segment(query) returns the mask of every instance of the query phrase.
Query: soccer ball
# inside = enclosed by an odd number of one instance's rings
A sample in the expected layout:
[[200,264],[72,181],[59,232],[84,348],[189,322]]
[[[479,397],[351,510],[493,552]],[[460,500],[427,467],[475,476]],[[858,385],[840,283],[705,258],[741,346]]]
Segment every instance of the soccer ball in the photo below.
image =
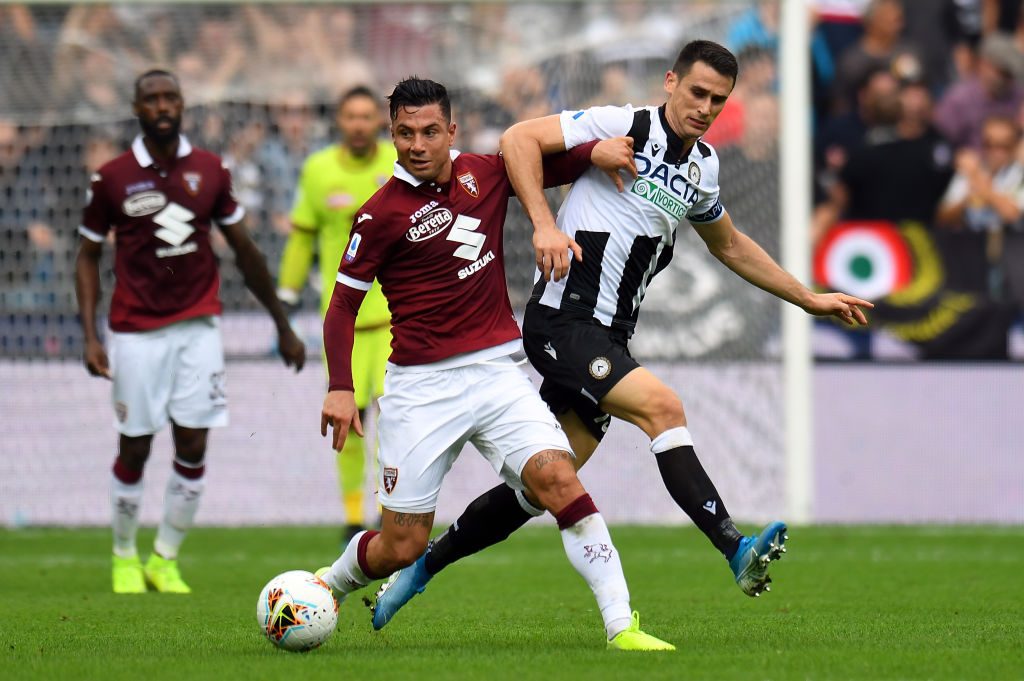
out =
[[308,571],[294,570],[280,574],[269,581],[259,596],[256,612],[258,624],[269,641],[278,647],[290,651],[308,651],[321,645],[333,632],[337,623],[338,605],[333,596],[331,588],[320,578]]

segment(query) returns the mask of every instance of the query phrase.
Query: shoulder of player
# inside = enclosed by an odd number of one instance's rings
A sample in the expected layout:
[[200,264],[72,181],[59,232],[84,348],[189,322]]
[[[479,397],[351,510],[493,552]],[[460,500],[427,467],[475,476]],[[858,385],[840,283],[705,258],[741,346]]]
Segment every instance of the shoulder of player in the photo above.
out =
[[474,174],[478,181],[485,179],[495,179],[501,181],[507,180],[504,158],[499,154],[486,154],[460,153],[453,162],[453,181],[458,181],[458,177],[468,172]]
[[383,225],[399,219],[407,222],[408,207],[416,202],[416,197],[408,185],[392,177],[357,210],[356,226],[368,220],[373,220],[375,225]]
[[691,159],[696,159],[704,169],[704,171],[712,173],[715,178],[718,177],[720,165],[719,155],[715,149],[711,144],[700,139],[695,142],[693,151],[691,154]]

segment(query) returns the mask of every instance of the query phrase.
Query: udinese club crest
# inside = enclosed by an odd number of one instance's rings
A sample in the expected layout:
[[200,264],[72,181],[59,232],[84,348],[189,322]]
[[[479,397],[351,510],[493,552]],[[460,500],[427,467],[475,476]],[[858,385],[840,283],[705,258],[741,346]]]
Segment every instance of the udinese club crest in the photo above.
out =
[[200,187],[202,178],[200,173],[194,172],[185,172],[182,176],[188,191],[193,196],[198,194]]
[[605,357],[596,357],[589,363],[589,372],[593,378],[600,380],[606,378],[610,373],[612,366],[610,360]]
[[699,167],[695,162],[691,162],[688,167],[687,174],[689,181],[693,184],[699,184],[701,177],[701,172]]
[[458,176],[459,181],[464,190],[474,198],[479,198],[479,187],[476,179],[470,171]]
[[398,469],[395,467],[383,467],[383,483],[385,490],[388,494],[392,493],[397,483],[398,473]]

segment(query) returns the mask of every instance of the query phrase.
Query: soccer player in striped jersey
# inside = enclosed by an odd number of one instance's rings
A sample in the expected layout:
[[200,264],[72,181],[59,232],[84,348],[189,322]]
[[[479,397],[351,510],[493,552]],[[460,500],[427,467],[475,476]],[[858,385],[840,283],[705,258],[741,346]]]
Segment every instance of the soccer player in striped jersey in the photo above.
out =
[[[347,91],[339,100],[336,115],[341,141],[311,155],[304,163],[291,216],[292,229],[283,252],[278,279],[278,297],[287,304],[296,305],[307,280],[314,253],[319,255],[321,318],[325,315],[331,299],[338,268],[359,207],[390,179],[396,156],[393,145],[379,143],[378,138],[383,120],[378,99],[369,88],[360,86]],[[353,357],[356,403],[363,419],[371,402],[382,394],[386,362],[390,349],[390,314],[379,284],[375,281],[362,304],[356,324]],[[345,543],[356,533],[365,528],[364,499],[366,449],[364,438],[354,433],[345,440],[344,450],[337,452],[337,469],[346,521],[343,539]]]
[[[725,557],[741,590],[754,597],[769,589],[768,564],[783,553],[786,525],[772,522],[756,535],[744,536],[737,530],[719,493],[697,458],[680,397],[631,356],[627,347],[647,285],[671,258],[676,228],[684,217],[705,241],[711,253],[749,282],[815,315],[832,315],[849,324],[868,323],[860,307],[872,307],[869,302],[840,293],[818,294],[807,289],[771,259],[756,243],[736,229],[719,199],[719,161],[712,147],[700,139],[724,106],[739,73],[735,57],[723,47],[705,40],[686,44],[664,81],[669,100],[659,107],[596,107],[519,123],[504,134],[502,144],[510,179],[534,226],[539,276],[524,318],[524,345],[530,360],[544,378],[540,393],[557,417],[575,450],[577,466],[586,462],[600,443],[612,415],[634,424],[650,437],[652,451],[670,495]],[[382,626],[443,567],[501,540],[541,511],[518,502],[511,489],[499,486],[480,496],[413,566],[392,577],[375,605],[375,626]],[[555,221],[541,192],[538,170],[541,154],[569,149],[586,140],[620,136],[632,137],[637,176],[620,192],[604,176],[588,171],[574,184]]]

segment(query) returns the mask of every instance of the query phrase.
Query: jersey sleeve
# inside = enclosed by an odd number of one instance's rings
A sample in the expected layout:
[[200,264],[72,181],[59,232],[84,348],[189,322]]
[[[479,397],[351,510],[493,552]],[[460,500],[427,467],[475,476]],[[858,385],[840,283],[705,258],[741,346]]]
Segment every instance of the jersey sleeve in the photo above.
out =
[[401,233],[392,229],[385,211],[377,211],[364,206],[356,215],[352,228],[350,238],[340,261],[337,282],[354,289],[365,291],[370,289],[379,269],[387,259],[397,237]]
[[591,155],[593,148],[597,145],[598,141],[590,141],[574,147],[566,152],[553,154],[543,157],[543,188],[557,187],[575,182],[579,177],[591,167]]
[[112,212],[102,173],[97,172],[90,177],[90,186],[87,192],[87,202],[83,212],[82,221],[78,229],[80,235],[92,241],[99,243],[103,242],[110,228]]
[[237,224],[245,217],[244,207],[238,202],[234,194],[231,172],[225,164],[221,163],[220,167],[221,177],[220,191],[217,197],[213,214],[213,218],[219,225],[226,226]]
[[712,154],[705,166],[705,177],[700,180],[699,198],[686,213],[686,217],[690,223],[699,224],[708,224],[716,222],[725,214],[725,210],[720,200],[720,191],[718,178],[719,170],[718,155]]
[[311,175],[310,163],[308,159],[302,169],[295,193],[295,197],[290,215],[290,222],[297,228],[313,232],[319,228],[316,212],[308,186]]
[[569,149],[592,140],[601,140],[626,135],[632,127],[633,117],[633,108],[627,105],[626,107],[607,106],[595,107],[574,111],[563,111],[560,115],[560,123],[566,148]]

